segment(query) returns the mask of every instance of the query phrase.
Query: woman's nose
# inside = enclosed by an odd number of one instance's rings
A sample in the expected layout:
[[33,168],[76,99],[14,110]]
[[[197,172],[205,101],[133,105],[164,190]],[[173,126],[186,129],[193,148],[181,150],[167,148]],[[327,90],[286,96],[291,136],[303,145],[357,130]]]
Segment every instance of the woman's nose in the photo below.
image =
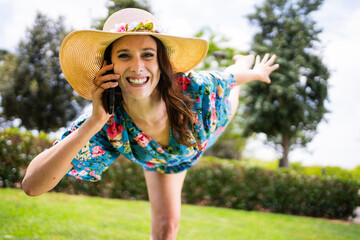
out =
[[131,62],[130,70],[138,73],[142,72],[144,69],[144,63],[140,56],[137,56],[133,58]]

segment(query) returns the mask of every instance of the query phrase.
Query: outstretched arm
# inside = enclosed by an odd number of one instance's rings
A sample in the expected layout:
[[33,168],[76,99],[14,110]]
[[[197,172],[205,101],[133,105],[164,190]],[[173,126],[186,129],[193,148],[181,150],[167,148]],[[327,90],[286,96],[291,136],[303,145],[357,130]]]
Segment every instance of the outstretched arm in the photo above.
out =
[[270,59],[270,54],[267,53],[261,60],[259,55],[256,58],[254,67],[251,69],[244,69],[243,64],[241,57],[237,55],[233,58],[236,64],[229,66],[226,70],[226,72],[232,73],[236,79],[237,85],[239,85],[256,80],[261,81],[267,83],[271,82],[270,78],[270,74],[279,67],[279,64],[274,64],[277,55],[273,55]]
[[108,65],[104,64],[97,74],[95,80],[99,87],[93,92],[93,109],[92,114],[79,128],[57,144],[48,150],[43,152],[34,158],[29,165],[22,183],[23,189],[28,196],[37,196],[54,188],[63,177],[72,167],[71,161],[86,144],[104,125],[110,117],[111,115],[106,112],[103,106],[101,98],[104,90],[112,87],[116,87],[119,83],[107,82],[108,80],[118,76],[114,75],[110,76],[106,74],[106,72],[113,69],[113,65]]

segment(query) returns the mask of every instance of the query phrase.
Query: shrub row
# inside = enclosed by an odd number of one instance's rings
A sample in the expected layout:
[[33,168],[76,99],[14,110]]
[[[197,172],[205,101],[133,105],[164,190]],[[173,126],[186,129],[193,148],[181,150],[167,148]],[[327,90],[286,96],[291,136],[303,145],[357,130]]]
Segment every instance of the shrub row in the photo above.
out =
[[6,187],[19,188],[27,166],[32,159],[39,153],[52,145],[51,141],[50,141],[45,133],[41,133],[39,136],[35,136],[30,132],[22,132],[16,128],[10,128],[8,129],[2,129],[0,132],[0,187]]
[[270,171],[255,167],[236,167],[232,164],[224,164],[214,163],[201,163],[195,166],[189,173],[186,179],[183,192],[183,197],[185,202],[193,204],[208,205],[234,208],[238,209],[267,211],[290,214],[303,215],[316,217],[337,218],[346,219],[353,214],[356,207],[360,205],[360,198],[359,194],[360,184],[354,180],[344,179],[340,179],[336,177],[319,177],[299,175],[286,170]]
[[[321,217],[346,219],[353,215],[355,208],[360,205],[360,182],[350,179],[345,179],[334,176],[317,177],[298,174],[291,171],[283,170],[272,171],[256,167],[246,167],[231,163],[231,161],[210,161],[200,160],[193,168],[189,170],[183,188],[182,197],[183,203],[202,205],[224,207],[239,209],[268,211],[281,213]],[[146,185],[141,167],[128,161],[116,161],[103,175],[103,180],[95,183],[75,179],[67,176],[63,178],[54,190],[68,193],[136,200],[147,200]],[[21,133],[14,129],[0,132],[0,187],[19,187],[27,165],[31,159],[45,148],[51,146],[51,141],[47,140],[46,136],[35,137],[28,133]]]

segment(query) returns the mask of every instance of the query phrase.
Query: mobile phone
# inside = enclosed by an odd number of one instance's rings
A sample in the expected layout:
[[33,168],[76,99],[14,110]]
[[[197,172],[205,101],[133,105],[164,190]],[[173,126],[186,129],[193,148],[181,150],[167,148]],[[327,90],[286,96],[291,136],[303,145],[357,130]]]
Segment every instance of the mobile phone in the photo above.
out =
[[[114,113],[115,99],[115,90],[114,88],[110,88],[105,90],[102,97],[104,107],[106,112],[110,114],[112,114]],[[103,55],[105,55],[105,59],[108,65],[112,63],[111,60],[111,54],[108,52],[107,52]],[[114,74],[114,71],[112,70],[106,72],[106,76],[108,74]],[[111,81],[106,81],[109,82],[116,82],[116,80],[109,80]],[[109,51],[109,49],[105,50],[108,51]]]
[[[115,88],[112,88],[104,90],[108,92],[108,106],[107,111],[109,114],[113,114],[114,113],[115,97]],[[115,82],[115,80],[110,80],[113,82]]]
[[[109,88],[104,91],[102,98],[104,106],[105,109],[107,113],[112,114],[114,113],[115,99],[115,88]],[[113,71],[109,71],[105,74],[113,74]],[[116,82],[116,80],[109,80],[111,81],[106,81],[109,82]]]

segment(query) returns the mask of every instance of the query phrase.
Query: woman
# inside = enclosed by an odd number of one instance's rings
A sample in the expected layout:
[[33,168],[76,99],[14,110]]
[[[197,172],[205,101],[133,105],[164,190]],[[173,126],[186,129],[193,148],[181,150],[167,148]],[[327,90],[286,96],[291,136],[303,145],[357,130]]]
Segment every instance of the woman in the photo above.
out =
[[[235,64],[228,69],[229,73],[187,72],[203,60],[207,51],[207,42],[200,39],[176,37],[160,33],[156,19],[148,12],[137,9],[125,9],[112,14],[106,22],[103,31],[77,31],[69,35],[62,44],[60,52],[60,61],[64,75],[75,90],[82,96],[92,100],[93,112],[81,116],[54,146],[38,155],[29,165],[23,183],[23,189],[27,195],[36,196],[48,191],[55,187],[65,174],[89,181],[97,181],[101,179],[101,174],[119,156],[131,160],[143,167],[151,205],[152,217],[151,239],[175,239],[179,224],[181,204],[181,191],[187,169],[194,165],[206,149],[214,143],[236,111],[240,88],[234,86],[255,80],[270,83],[269,74],[279,66],[274,64],[275,56],[269,58],[268,53],[261,62],[258,56],[254,68],[250,70],[253,60],[251,56],[245,57],[235,56]],[[103,100],[105,90],[115,88],[116,101],[114,114],[109,114]]]

